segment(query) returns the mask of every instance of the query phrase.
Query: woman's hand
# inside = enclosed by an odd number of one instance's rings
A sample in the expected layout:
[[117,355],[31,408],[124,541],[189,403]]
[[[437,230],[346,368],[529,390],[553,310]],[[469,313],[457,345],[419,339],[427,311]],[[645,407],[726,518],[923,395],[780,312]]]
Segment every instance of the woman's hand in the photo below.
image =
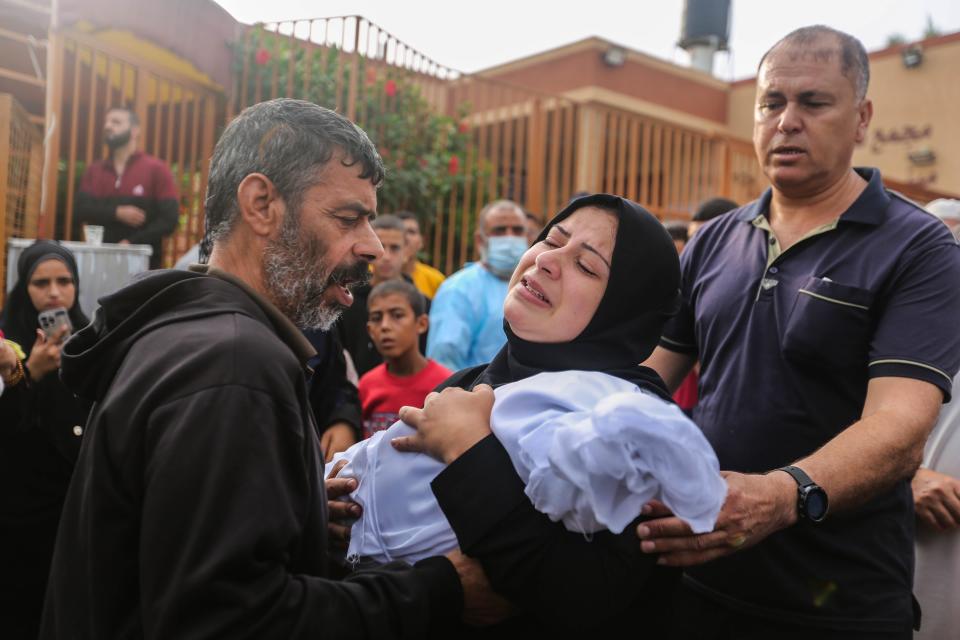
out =
[[423,409],[406,406],[401,408],[399,413],[401,420],[417,430],[417,434],[393,439],[390,443],[400,452],[423,452],[447,465],[491,433],[490,417],[494,401],[493,389],[487,385],[478,385],[471,391],[450,387],[439,393],[430,393],[425,400]]
[[57,370],[60,366],[62,344],[70,328],[63,326],[55,335],[48,338],[42,330],[37,329],[37,338],[26,363],[31,377],[34,381],[38,381],[53,371]]

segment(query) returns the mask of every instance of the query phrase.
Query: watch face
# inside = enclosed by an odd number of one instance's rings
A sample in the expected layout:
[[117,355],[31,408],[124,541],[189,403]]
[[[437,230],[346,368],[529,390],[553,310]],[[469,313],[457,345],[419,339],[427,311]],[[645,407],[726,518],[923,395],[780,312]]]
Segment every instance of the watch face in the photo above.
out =
[[819,487],[810,487],[806,493],[804,504],[804,508],[809,519],[814,522],[819,522],[823,520],[826,515],[828,505],[826,493]]

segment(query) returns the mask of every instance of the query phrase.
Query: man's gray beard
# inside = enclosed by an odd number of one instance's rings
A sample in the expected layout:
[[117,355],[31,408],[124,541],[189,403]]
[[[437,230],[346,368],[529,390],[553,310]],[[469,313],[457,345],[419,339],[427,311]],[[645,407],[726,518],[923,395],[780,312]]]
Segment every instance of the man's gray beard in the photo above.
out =
[[317,241],[311,242],[300,238],[298,216],[288,209],[288,216],[284,221],[278,238],[268,243],[264,251],[263,266],[264,284],[277,307],[301,330],[329,330],[340,316],[346,307],[337,303],[328,303],[323,299],[330,273],[323,257],[325,248]]

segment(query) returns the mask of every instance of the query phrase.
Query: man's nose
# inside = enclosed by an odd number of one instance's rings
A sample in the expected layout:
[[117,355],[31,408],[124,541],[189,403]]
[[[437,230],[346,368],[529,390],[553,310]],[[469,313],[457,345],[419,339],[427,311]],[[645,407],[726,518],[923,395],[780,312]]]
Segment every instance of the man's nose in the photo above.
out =
[[384,250],[383,246],[371,225],[369,219],[365,219],[360,232],[361,236],[354,247],[354,253],[357,257],[372,263],[384,255]]
[[778,123],[778,130],[784,133],[795,133],[803,128],[802,119],[799,112],[799,108],[794,102],[788,102],[781,113]]

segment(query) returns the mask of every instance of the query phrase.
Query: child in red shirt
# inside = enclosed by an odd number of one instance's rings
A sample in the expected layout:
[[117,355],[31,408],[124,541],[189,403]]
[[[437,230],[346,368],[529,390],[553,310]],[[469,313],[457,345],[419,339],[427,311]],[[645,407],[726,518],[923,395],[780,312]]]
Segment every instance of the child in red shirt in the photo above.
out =
[[419,346],[419,336],[427,331],[429,322],[423,297],[414,286],[402,280],[389,280],[378,285],[369,293],[367,330],[378,352],[383,356],[384,362],[363,375],[359,381],[359,395],[362,413],[363,437],[368,438],[378,431],[386,429],[399,419],[398,410],[405,405],[421,407],[426,396],[441,382],[451,375],[450,371],[438,363],[422,356]]

